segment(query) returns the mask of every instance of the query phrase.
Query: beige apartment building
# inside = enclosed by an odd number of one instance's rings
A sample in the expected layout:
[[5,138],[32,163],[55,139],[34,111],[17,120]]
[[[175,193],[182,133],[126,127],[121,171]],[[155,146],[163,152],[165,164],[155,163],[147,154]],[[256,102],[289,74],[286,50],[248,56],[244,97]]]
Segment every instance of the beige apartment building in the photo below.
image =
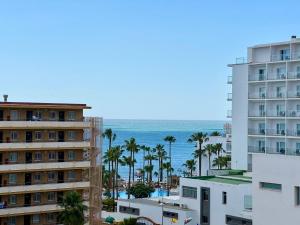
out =
[[101,132],[102,120],[98,118],[84,118],[83,111],[91,108],[84,104],[39,103],[23,102],[8,102],[6,97],[0,104],[0,225],[20,225],[43,224],[51,225],[58,224],[57,217],[61,208],[57,205],[68,191],[73,190],[80,193],[89,209],[87,216],[87,224],[99,224],[95,221],[100,216],[101,170],[98,164],[101,151]]

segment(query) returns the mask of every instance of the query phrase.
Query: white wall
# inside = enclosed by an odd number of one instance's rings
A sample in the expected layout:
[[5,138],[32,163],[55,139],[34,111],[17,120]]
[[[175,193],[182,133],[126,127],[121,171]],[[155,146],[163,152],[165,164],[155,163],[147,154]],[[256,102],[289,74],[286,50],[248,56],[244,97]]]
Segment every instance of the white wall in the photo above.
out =
[[[253,178],[252,176],[253,184],[253,225],[264,225],[268,224],[273,225],[300,225],[300,207],[295,205],[295,194],[294,190],[295,186],[300,186],[300,157],[294,156],[262,154],[253,154]],[[281,184],[283,189],[280,191],[261,189],[258,182],[265,182]]]
[[[244,217],[244,195],[251,195],[251,183],[238,185],[220,183],[187,178],[181,178],[180,181],[181,186],[197,187],[197,199],[187,198],[180,197],[183,204],[187,204],[190,208],[195,210],[196,220],[197,224],[200,224],[200,193],[201,187],[205,187],[210,188],[210,219],[211,225],[225,225],[225,216],[230,215],[240,217]],[[227,204],[225,205],[222,204],[222,192],[227,192]],[[182,196],[182,187],[180,191],[180,196]]]
[[232,158],[231,165],[232,169],[238,169],[247,170],[248,166],[247,158],[248,150],[247,138],[248,130],[247,126],[248,122],[248,64],[241,64],[239,65],[233,65],[232,70],[233,81],[232,84],[232,129],[232,153],[231,151]]

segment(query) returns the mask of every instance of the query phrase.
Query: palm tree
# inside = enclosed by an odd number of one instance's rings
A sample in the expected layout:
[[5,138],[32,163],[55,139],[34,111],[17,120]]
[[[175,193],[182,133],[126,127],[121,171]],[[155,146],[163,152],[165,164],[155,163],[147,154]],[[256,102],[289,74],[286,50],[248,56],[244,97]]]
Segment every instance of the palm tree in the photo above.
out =
[[216,152],[218,157],[220,157],[220,153],[224,151],[222,144],[223,143],[216,143],[215,146]]
[[159,181],[160,177],[159,179],[159,174],[156,170],[154,173],[155,178],[156,176],[157,178],[157,184],[159,184]]
[[[145,154],[147,151],[148,155],[151,149],[150,147],[143,145],[139,147],[141,148],[140,149],[144,150],[143,151],[143,169],[145,169],[145,157],[146,155]],[[143,176],[142,180],[143,178],[143,183],[145,183],[145,172],[147,171],[144,170]]]
[[[167,136],[164,138],[164,142],[165,141],[169,143],[169,156],[168,154],[170,166],[172,169],[172,143],[175,143],[176,142],[176,138],[173,136]],[[167,185],[168,187],[168,197],[170,193],[170,187],[168,186],[172,186],[172,172],[170,169],[170,175],[169,173],[171,183]],[[167,179],[167,183],[169,180],[170,179]]]
[[[125,157],[127,156],[123,156],[123,160],[124,164],[128,166],[129,170],[128,177],[128,183],[127,190],[128,190],[130,189],[131,185],[131,170],[133,163],[131,156]],[[130,198],[130,195],[128,191],[127,191],[128,199]]]
[[221,170],[223,167],[227,168],[228,166],[228,162],[232,161],[231,160],[231,157],[229,156],[221,156],[217,158],[213,161],[213,166],[218,166]]
[[188,140],[190,143],[196,142],[196,150],[194,152],[194,157],[198,159],[198,171],[200,177],[201,175],[201,167],[202,157],[205,153],[202,148],[203,143],[209,140],[206,133],[201,132],[197,132],[197,133],[192,134]]
[[157,156],[159,164],[159,181],[162,182],[163,180],[163,162],[166,158],[167,153],[166,152],[164,149],[164,145],[159,144],[157,145],[156,145],[155,149]]
[[221,136],[221,133],[218,131],[214,131],[209,135],[212,136]]
[[87,211],[88,207],[83,204],[83,201],[81,196],[78,192],[72,191],[67,193],[64,197],[62,201],[59,205],[59,206],[64,210],[59,213],[58,218],[60,222],[61,223],[65,225],[83,225],[84,223],[84,212]]
[[190,159],[192,160],[186,160],[186,163],[183,164],[183,167],[184,165],[189,172],[189,174],[192,178],[193,174],[193,170],[194,172],[196,168],[195,164],[196,166],[196,163],[194,159]]
[[134,167],[134,166],[136,162],[135,157],[135,153],[137,153],[138,152],[140,147],[138,146],[140,145],[137,145],[135,138],[130,138],[129,140],[125,140],[125,146],[124,146],[129,153],[130,151],[130,154],[131,160],[133,164],[132,165],[132,177],[134,183],[135,174]]
[[[116,139],[116,134],[114,133],[113,132],[111,128],[107,128],[109,129],[105,129],[105,130],[102,134],[102,136],[105,140],[105,138],[108,139],[109,143],[107,152],[108,151],[111,149],[113,141]],[[108,167],[109,172],[111,172],[111,161],[107,159]],[[110,176],[110,184],[109,188],[112,188],[111,182],[112,178]]]
[[152,174],[154,166],[153,165],[153,161],[156,160],[157,160],[157,156],[153,154],[150,154],[150,152],[148,152],[148,156],[147,154],[144,159],[148,161],[148,165],[145,166],[145,170],[147,173],[147,181],[149,185],[152,181],[152,176],[153,178]]
[[204,148],[204,149],[208,156],[209,167],[209,171],[211,168],[211,157],[215,152],[216,154],[215,145],[211,144],[207,144]]
[[113,173],[113,200],[114,198],[114,190],[116,190],[116,196],[118,200],[118,186],[119,168],[119,164],[123,163],[121,158],[123,154],[124,150],[119,145],[111,148],[112,153],[112,157]]

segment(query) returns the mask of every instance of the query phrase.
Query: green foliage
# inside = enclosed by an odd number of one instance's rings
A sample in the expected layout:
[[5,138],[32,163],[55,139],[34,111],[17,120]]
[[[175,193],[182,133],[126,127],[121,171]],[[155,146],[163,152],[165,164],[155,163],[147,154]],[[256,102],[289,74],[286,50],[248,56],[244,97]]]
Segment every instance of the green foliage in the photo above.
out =
[[221,136],[221,133],[217,131],[213,131],[210,135],[211,136]]
[[83,225],[84,223],[84,211],[86,211],[88,207],[84,205],[81,196],[78,192],[72,191],[66,194],[63,199],[62,203],[58,205],[63,208],[63,211],[59,213],[58,218],[60,223],[64,224],[65,225]]
[[113,198],[106,198],[108,199],[103,199],[103,203],[102,201],[104,209],[106,209],[108,211],[114,211],[114,207],[115,208],[117,204],[114,200]]
[[137,223],[137,219],[135,218],[126,218],[119,224],[122,225],[136,225]]
[[146,198],[151,196],[151,192],[152,194],[155,190],[154,188],[149,186],[142,183],[138,183],[132,186],[127,190],[127,194],[129,195],[133,195],[136,198]]

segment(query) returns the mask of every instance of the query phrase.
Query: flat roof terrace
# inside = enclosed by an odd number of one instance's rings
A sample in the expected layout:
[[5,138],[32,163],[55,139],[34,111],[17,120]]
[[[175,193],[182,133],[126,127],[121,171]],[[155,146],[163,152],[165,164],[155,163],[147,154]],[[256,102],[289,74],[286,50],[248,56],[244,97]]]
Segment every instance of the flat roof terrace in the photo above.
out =
[[248,177],[240,175],[229,175],[227,176],[210,176],[194,177],[190,177],[190,179],[195,179],[212,182],[227,184],[235,185],[248,184],[252,183],[252,181],[250,177]]

